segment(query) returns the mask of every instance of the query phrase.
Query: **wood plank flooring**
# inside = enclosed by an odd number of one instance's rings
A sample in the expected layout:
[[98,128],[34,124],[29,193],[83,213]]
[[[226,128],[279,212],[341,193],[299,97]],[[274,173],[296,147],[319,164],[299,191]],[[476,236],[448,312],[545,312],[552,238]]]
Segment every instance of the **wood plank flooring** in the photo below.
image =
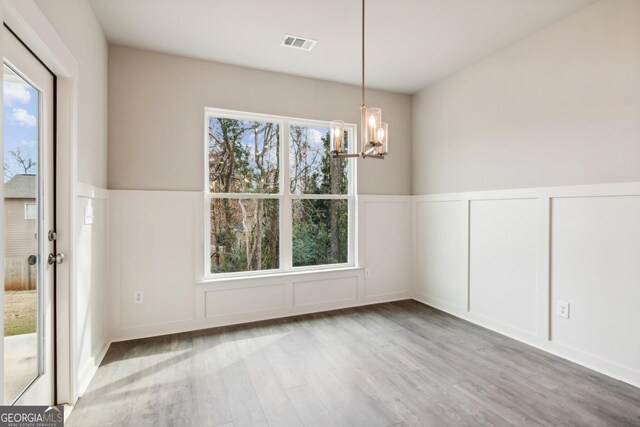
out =
[[640,389],[628,385],[413,301],[398,302],[256,323],[112,344],[88,389],[69,417],[68,426],[397,426],[561,425],[640,426]]

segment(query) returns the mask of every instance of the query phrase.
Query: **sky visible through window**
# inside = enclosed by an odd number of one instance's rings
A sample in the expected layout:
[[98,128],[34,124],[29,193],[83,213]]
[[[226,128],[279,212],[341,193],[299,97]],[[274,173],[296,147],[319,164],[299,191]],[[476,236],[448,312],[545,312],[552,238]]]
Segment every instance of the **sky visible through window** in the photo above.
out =
[[38,154],[38,117],[38,91],[24,81],[4,64],[4,107],[3,111],[4,123],[3,135],[4,141],[4,182],[9,181],[14,175],[26,173],[35,174],[37,170]]

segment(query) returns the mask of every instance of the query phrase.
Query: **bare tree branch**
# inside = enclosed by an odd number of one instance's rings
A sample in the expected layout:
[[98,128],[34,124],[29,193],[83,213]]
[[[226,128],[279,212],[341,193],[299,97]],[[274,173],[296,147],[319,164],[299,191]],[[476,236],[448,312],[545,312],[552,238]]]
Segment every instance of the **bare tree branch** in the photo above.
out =
[[22,174],[28,174],[36,172],[37,163],[30,157],[24,154],[19,146],[13,150],[9,151],[9,155],[13,158],[14,164],[17,167],[22,170],[18,171],[12,170],[11,164],[7,163],[4,163],[4,176],[9,179],[13,178],[15,175]]

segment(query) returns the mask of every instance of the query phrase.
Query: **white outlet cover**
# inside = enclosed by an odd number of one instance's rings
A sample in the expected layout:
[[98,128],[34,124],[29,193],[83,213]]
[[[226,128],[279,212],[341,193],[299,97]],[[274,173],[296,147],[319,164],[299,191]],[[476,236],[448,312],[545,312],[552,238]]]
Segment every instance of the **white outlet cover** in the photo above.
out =
[[365,279],[371,278],[370,277],[370,271],[367,267],[367,269],[365,269],[364,275]]
[[563,301],[557,301],[557,316],[562,318],[569,319],[570,313],[570,303]]

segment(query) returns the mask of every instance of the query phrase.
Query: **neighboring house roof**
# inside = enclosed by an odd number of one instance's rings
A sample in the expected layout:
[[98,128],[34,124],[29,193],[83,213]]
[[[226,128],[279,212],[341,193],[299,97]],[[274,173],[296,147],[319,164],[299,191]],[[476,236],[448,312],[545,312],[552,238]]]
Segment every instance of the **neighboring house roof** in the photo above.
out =
[[4,199],[36,199],[36,194],[37,179],[36,175],[30,174],[17,174],[9,181],[4,184]]

